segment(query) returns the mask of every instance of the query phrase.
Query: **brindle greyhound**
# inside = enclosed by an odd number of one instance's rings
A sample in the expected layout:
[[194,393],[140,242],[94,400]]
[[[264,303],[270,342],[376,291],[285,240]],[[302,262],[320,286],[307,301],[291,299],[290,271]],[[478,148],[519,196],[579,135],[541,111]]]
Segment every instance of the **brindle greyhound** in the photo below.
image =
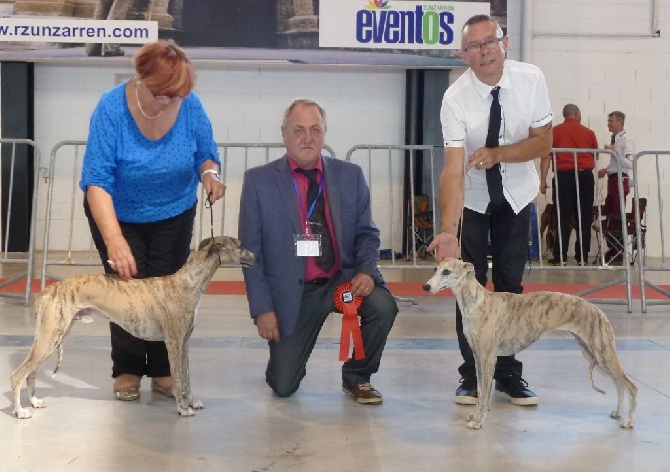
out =
[[629,417],[619,425],[623,428],[633,428],[635,415],[637,388],[624,372],[617,356],[613,330],[604,313],[596,306],[581,298],[561,293],[544,291],[525,294],[516,294],[500,292],[491,293],[476,281],[472,264],[455,259],[448,259],[440,263],[432,278],[422,287],[431,294],[446,288],[452,289],[462,313],[463,330],[474,355],[477,379],[478,397],[475,414],[467,417],[467,426],[472,429],[481,429],[486,413],[490,408],[492,383],[497,355],[513,355],[529,346],[545,333],[554,330],[567,330],[575,337],[589,364],[589,377],[592,388],[601,393],[606,393],[594,385],[593,371],[595,367],[612,379],[616,386],[618,395],[617,408],[611,414],[611,418],[621,418],[625,392],[629,395]]
[[188,342],[193,329],[196,313],[203,294],[218,267],[225,264],[253,265],[258,258],[251,252],[242,248],[240,241],[231,237],[220,236],[202,241],[197,251],[192,254],[180,270],[170,276],[124,280],[114,275],[81,275],[63,280],[47,288],[35,301],[36,327],[34,342],[26,359],[10,377],[14,399],[14,414],[19,418],[31,418],[31,413],[22,407],[20,400],[21,385],[26,378],[31,405],[35,408],[44,408],[44,402],[35,396],[35,377],[38,369],[58,347],[58,359],[54,374],[58,371],[62,358],[62,342],[74,320],[90,321],[89,315],[97,313],[103,315],[135,336],[149,341],[165,341],[173,380],[173,393],[176,399],[178,412],[181,416],[193,416],[194,410],[204,408],[203,404],[192,397],[190,384]]

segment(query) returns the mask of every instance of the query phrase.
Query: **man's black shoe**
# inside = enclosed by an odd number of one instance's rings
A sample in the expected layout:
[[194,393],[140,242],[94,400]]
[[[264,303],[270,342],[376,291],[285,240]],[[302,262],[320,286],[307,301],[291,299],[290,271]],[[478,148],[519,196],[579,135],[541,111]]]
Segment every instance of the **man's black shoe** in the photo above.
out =
[[507,399],[513,404],[521,406],[530,406],[537,405],[539,400],[536,395],[529,389],[526,381],[518,375],[510,375],[500,380],[496,380],[495,385],[496,394]]
[[457,389],[455,395],[455,403],[462,405],[476,405],[478,400],[477,384],[476,377],[469,377],[465,378],[460,378],[460,385]]

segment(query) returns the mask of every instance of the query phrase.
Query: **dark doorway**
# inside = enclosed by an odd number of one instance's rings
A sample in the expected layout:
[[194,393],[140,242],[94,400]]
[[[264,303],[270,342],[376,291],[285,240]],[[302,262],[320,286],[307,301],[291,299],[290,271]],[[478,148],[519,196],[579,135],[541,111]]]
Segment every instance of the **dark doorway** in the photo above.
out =
[[275,0],[207,0],[188,0],[188,8],[184,7],[181,41],[181,46],[218,47],[240,47],[277,48],[277,5]]

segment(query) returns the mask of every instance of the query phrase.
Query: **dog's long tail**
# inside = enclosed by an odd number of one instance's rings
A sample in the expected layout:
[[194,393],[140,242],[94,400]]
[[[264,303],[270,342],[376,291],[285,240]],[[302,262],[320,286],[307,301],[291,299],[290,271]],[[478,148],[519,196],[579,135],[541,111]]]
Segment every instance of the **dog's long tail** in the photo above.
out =
[[58,355],[57,362],[52,375],[52,378],[54,378],[60,367],[62,361],[63,355],[63,351],[62,344],[58,344]]
[[589,380],[592,388],[596,391],[604,395],[606,392],[595,385],[593,374],[594,370],[597,365],[597,362],[593,354],[586,343],[575,333],[573,331],[573,335],[577,341],[581,349],[583,355],[589,363]]

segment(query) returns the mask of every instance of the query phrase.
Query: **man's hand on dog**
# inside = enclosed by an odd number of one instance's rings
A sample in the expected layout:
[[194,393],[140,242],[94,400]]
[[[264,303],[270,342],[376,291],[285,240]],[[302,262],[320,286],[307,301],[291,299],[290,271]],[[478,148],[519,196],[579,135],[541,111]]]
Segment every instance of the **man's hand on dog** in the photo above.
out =
[[443,232],[436,235],[428,247],[426,251],[431,252],[435,251],[435,259],[438,264],[446,259],[455,258],[459,258],[460,254],[458,242],[458,238],[452,234]]

